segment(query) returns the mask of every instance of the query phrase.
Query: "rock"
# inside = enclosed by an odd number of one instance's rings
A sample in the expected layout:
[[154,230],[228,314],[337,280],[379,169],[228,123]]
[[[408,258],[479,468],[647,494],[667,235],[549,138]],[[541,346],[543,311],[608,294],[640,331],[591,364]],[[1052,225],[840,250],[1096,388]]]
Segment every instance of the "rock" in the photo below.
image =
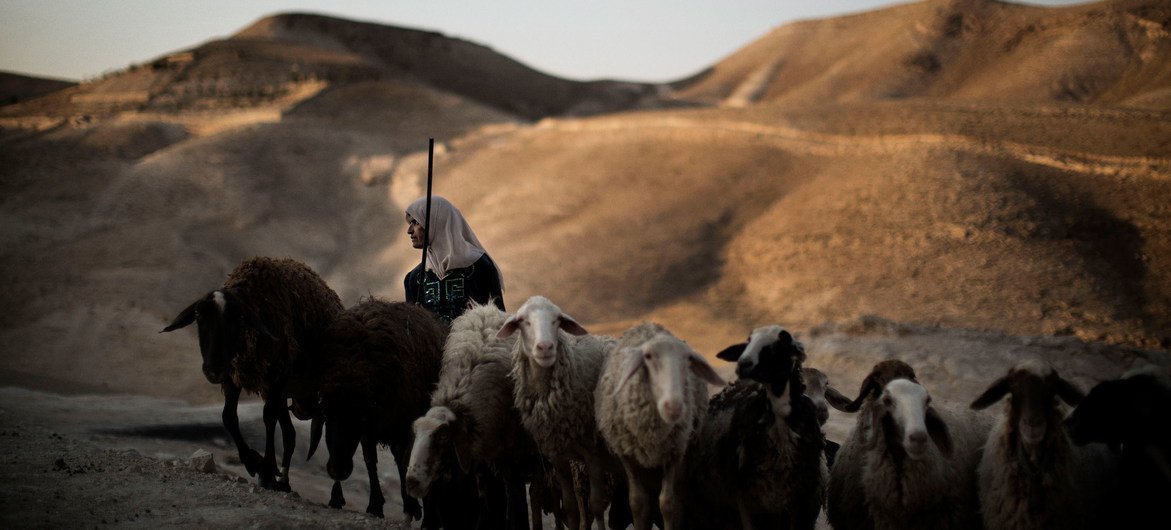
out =
[[190,468],[203,473],[214,473],[216,470],[216,465],[212,454],[204,449],[198,449],[188,458],[187,463]]

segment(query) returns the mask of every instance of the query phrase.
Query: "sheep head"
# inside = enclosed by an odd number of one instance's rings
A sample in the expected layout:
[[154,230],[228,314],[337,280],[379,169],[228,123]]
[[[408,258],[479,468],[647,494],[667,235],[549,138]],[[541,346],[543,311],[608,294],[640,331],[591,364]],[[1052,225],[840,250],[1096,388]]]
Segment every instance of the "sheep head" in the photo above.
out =
[[819,425],[824,425],[828,420],[829,413],[826,395],[830,389],[827,374],[819,370],[807,367],[803,367],[801,371],[802,380],[806,388],[805,393],[815,405],[817,412],[817,417]]
[[213,384],[222,384],[227,380],[231,370],[231,363],[234,352],[238,351],[245,346],[244,332],[249,326],[256,332],[275,340],[275,336],[271,333],[261,319],[243,299],[247,292],[240,288],[214,290],[193,303],[182,311],[160,332],[168,332],[185,327],[193,323],[197,323],[200,348],[203,360],[202,369],[207,380]]
[[913,382],[917,382],[914,369],[901,360],[891,359],[879,362],[873,367],[871,372],[862,382],[858,396],[852,401],[831,388],[827,388],[826,397],[829,404],[838,410],[851,413],[857,412],[867,399],[876,397],[881,393],[888,383],[896,379],[907,379]]
[[801,395],[804,391],[804,384],[801,380],[801,364],[806,358],[803,345],[794,339],[790,333],[776,324],[755,329],[746,342],[730,346],[718,353],[717,357],[723,360],[737,363],[737,375],[742,379],[754,380],[764,385],[769,391],[771,398],[777,402],[777,413],[786,418],[791,411],[792,395]]
[[638,347],[624,347],[622,352],[629,366],[615,387],[614,394],[618,394],[631,378],[644,369],[648,375],[651,390],[660,418],[669,425],[677,424],[684,416],[686,380],[690,372],[712,385],[720,386],[725,383],[703,357],[684,342],[668,333],[659,333]]
[[1065,421],[1065,426],[1072,440],[1079,445],[1097,442],[1108,444],[1113,450],[1119,450],[1122,445],[1132,444],[1160,443],[1152,438],[1160,430],[1168,436],[1166,427],[1167,407],[1171,405],[1171,383],[1166,373],[1158,373],[1154,371],[1141,371],[1128,374],[1122,378],[1099,383],[1083,398]]
[[450,460],[453,455],[464,474],[470,471],[472,460],[470,444],[463,425],[452,410],[441,405],[431,408],[425,415],[415,420],[412,426],[414,440],[410,455],[405,484],[408,493],[417,498],[422,498],[427,495],[433,483],[449,470]]
[[[948,427],[931,404],[931,399],[926,389],[917,383],[908,379],[901,378],[888,382],[871,411],[874,415],[872,425],[880,426],[888,452],[900,457],[904,455],[913,460],[921,459],[928,451],[928,443],[929,436],[943,455],[950,456],[953,446]],[[871,447],[877,444],[879,436],[875,433],[870,440]]]
[[1059,398],[1071,406],[1076,406],[1083,396],[1082,392],[1059,375],[1051,366],[1037,361],[1025,361],[1008,370],[1006,375],[991,384],[988,389],[971,404],[972,409],[985,409],[1011,393],[1011,399],[1007,408],[1010,436],[1017,437],[1030,456],[1035,459],[1041,456],[1037,451],[1048,434],[1059,434],[1052,429],[1062,420],[1055,400]]
[[555,364],[560,331],[579,336],[587,334],[586,330],[575,320],[543,296],[533,296],[527,300],[513,316],[506,320],[497,334],[497,338],[503,340],[519,331],[523,350],[541,368],[550,368]]

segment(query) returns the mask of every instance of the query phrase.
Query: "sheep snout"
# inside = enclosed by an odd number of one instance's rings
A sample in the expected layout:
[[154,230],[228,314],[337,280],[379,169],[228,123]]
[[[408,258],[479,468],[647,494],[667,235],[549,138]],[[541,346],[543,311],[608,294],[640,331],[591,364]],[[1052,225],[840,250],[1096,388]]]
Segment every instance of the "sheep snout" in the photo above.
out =
[[926,452],[929,438],[925,430],[917,430],[908,433],[904,442],[904,445],[908,455],[914,458],[921,456]]
[[421,470],[418,466],[409,466],[405,481],[407,493],[416,498],[423,498],[428,494],[431,483],[428,475],[425,470]]
[[658,411],[661,418],[667,423],[672,425],[677,423],[683,418],[683,405],[681,399],[665,399],[658,402]]

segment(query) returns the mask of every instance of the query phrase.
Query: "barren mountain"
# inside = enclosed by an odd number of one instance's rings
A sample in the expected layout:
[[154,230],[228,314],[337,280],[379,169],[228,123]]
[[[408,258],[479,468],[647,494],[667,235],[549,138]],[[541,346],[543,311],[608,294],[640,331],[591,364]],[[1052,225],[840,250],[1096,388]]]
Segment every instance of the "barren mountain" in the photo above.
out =
[[1171,40],[1168,33],[1171,5],[1149,0],[1112,0],[1056,9],[985,0],[931,0],[898,5],[883,10],[827,20],[806,21],[779,27],[713,66],[705,75],[689,80],[679,92],[681,98],[738,106],[761,102],[810,105],[926,97],[945,100],[1029,104],[1068,102],[1167,110],[1171,104]]
[[[963,401],[1018,358],[1043,357],[1085,387],[1142,363],[1171,364],[1171,96],[1171,9],[1164,0],[1118,0],[1061,8],[1028,7],[985,0],[929,0],[846,17],[783,25],[694,77],[666,85],[568,81],[543,74],[483,46],[427,32],[299,14],[269,16],[238,33],[0,110],[0,383],[64,393],[120,393],[216,404],[220,390],[203,380],[195,332],[157,333],[180,309],[219,284],[238,262],[255,254],[297,258],[320,272],[350,306],[366,295],[402,299],[402,276],[420,260],[405,237],[402,209],[425,191],[427,138],[437,139],[435,190],[459,206],[506,275],[506,304],[514,310],[529,295],[544,294],[596,332],[616,334],[641,319],[655,319],[709,355],[761,324],[780,323],[808,342],[810,362],[850,391],[874,361],[895,356],[910,360],[940,397]],[[81,456],[123,474],[81,478],[71,503],[112,517],[104,491],[125,481],[154,488],[129,469],[160,465],[84,445],[152,447],[153,438],[70,427],[68,443],[35,425],[75,425],[79,415],[150,429],[85,397],[50,406],[59,398],[39,394],[0,410],[8,433],[48,440],[68,457],[58,467],[23,461],[51,451],[18,453],[4,473],[40,473],[20,499],[50,491]],[[253,505],[222,506],[238,485],[166,473],[191,487],[160,491],[146,502],[211,505],[263,524]],[[232,452],[220,441],[189,437],[168,443],[168,462],[204,445],[221,457]],[[329,486],[322,474],[306,471],[297,490],[318,505]],[[329,519],[309,509],[287,523],[315,527]],[[849,421],[834,414],[829,433],[840,440]],[[198,410],[204,423],[217,421],[214,407]],[[45,512],[35,501],[19,514]]]
[[0,72],[0,106],[7,105],[49,94],[74,85],[75,83],[68,81],[35,77],[8,72]]

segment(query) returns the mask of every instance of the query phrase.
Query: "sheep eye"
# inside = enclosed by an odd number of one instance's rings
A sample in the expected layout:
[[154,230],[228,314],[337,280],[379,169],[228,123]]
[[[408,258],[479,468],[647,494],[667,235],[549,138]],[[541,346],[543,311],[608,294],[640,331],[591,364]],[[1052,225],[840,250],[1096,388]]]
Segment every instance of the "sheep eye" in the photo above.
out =
[[652,354],[648,352],[649,353],[644,353],[644,359],[648,361],[652,360]]
[[884,396],[882,401],[884,405],[888,406],[892,406],[893,404],[893,399],[889,396]]

